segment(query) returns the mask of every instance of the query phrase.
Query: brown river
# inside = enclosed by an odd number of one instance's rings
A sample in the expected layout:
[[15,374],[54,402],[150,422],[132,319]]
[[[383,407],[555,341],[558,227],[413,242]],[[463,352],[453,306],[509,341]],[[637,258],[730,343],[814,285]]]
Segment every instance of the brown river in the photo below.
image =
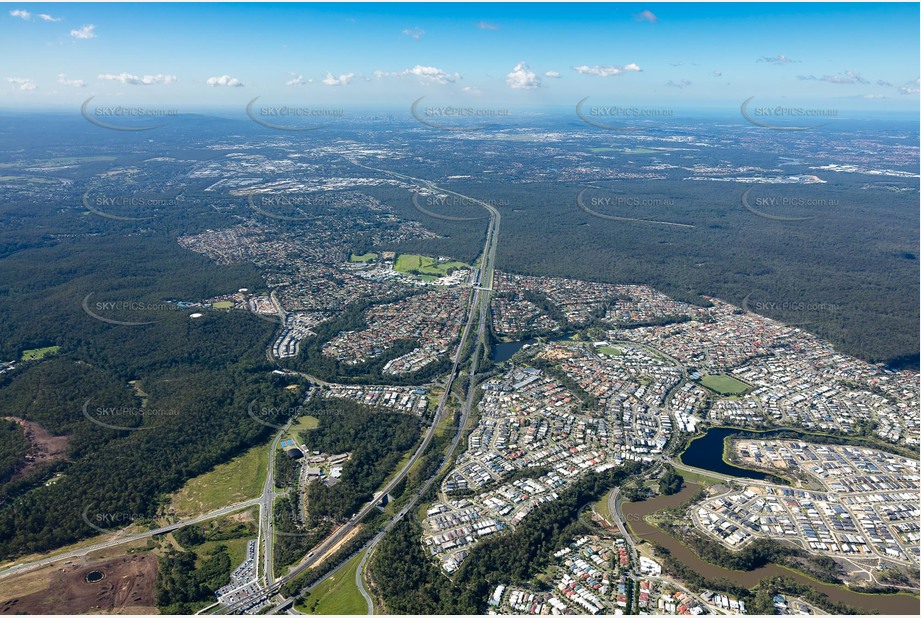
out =
[[622,508],[623,514],[632,532],[636,537],[654,542],[668,549],[673,557],[707,578],[712,579],[726,578],[744,587],[752,588],[763,578],[774,576],[790,577],[825,594],[832,600],[868,610],[877,610],[882,614],[919,614],[919,598],[906,594],[863,594],[851,591],[841,586],[820,583],[800,573],[773,564],[747,572],[727,569],[702,560],[694,552],[674,538],[648,522],[647,517],[654,517],[659,511],[676,506],[688,500],[700,489],[700,485],[687,483],[679,493],[669,496],[661,496],[641,502],[624,502]]

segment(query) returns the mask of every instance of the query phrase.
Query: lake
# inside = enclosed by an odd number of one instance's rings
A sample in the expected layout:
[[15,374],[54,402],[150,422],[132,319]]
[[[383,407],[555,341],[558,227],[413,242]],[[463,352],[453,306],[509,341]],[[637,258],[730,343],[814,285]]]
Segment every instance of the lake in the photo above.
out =
[[536,339],[525,339],[527,340],[494,343],[491,349],[490,360],[497,363],[505,361],[509,359],[526,345],[535,343]]
[[[723,460],[724,442],[727,437],[739,433],[739,429],[719,427],[715,427],[707,430],[704,435],[691,441],[686,450],[681,454],[679,459],[684,464],[730,476],[758,480],[765,480],[768,475],[762,472],[741,468],[728,463]],[[771,432],[765,432],[763,435],[767,438]]]

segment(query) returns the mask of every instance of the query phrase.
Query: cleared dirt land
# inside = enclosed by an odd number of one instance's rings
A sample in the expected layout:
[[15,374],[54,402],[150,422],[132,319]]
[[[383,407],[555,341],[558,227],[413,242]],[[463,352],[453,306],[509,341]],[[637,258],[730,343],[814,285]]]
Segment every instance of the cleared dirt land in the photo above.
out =
[[22,427],[24,434],[31,446],[30,452],[26,457],[26,461],[23,467],[19,469],[13,478],[16,479],[24,477],[37,467],[56,460],[65,458],[69,440],[68,436],[53,436],[37,423],[12,416],[4,416],[5,420],[16,422]]
[[[145,614],[156,613],[154,594],[154,583],[157,571],[157,560],[155,556],[144,553],[84,564],[59,566],[23,577],[23,582],[16,582],[14,577],[5,581],[0,592],[0,614],[49,614],[62,613],[73,614],[90,613]],[[101,576],[100,580],[93,582],[87,581]]]

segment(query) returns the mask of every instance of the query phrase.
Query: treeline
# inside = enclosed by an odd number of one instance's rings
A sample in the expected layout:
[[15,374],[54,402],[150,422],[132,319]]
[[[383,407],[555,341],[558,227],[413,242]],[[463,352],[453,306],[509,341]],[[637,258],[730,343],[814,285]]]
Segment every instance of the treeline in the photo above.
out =
[[704,561],[730,569],[744,571],[751,571],[773,563],[797,569],[821,581],[829,583],[840,583],[841,567],[832,559],[826,556],[815,555],[771,539],[760,538],[738,550],[730,550],[715,540],[705,537],[691,528],[682,526],[675,523],[685,521],[683,509],[679,508],[666,510],[668,516],[661,519],[658,524],[663,530],[679,539]]
[[323,483],[310,483],[307,492],[307,526],[315,526],[326,518],[336,522],[347,518],[373,497],[374,492],[397,466],[404,454],[416,444],[420,436],[420,423],[418,418],[405,414],[371,410],[367,406],[346,400],[327,399],[321,400],[314,399],[306,405],[306,413],[322,420],[317,428],[302,433],[300,438],[308,449],[334,454],[350,452],[352,456],[344,463],[340,480],[333,487]]
[[632,463],[624,467],[599,473],[590,472],[562,491],[558,499],[535,508],[525,522],[510,532],[491,537],[475,547],[452,579],[445,576],[440,568],[426,555],[420,542],[421,526],[412,518],[406,518],[381,541],[370,567],[373,579],[385,601],[387,612],[394,613],[434,614],[482,614],[491,588],[500,583],[524,583],[547,565],[552,553],[563,546],[578,523],[579,511],[588,503],[598,499],[608,490],[644,470],[644,465]]
[[15,473],[23,467],[24,460],[30,449],[30,445],[18,423],[0,418],[0,484],[5,483],[11,479]]
[[206,524],[194,524],[180,528],[172,532],[175,539],[184,549],[190,550],[206,542],[223,541],[251,537],[257,535],[252,523],[235,522],[224,520],[220,525],[213,520]]
[[323,540],[332,530],[332,523],[327,520],[320,520],[307,526],[303,525],[300,520],[297,494],[289,494],[279,498],[275,503],[273,511],[276,535],[273,556],[275,569],[281,569],[302,559],[309,551]]
[[274,484],[276,488],[281,489],[294,487],[297,482],[301,463],[286,456],[275,457],[274,472]]
[[565,330],[569,328],[570,324],[563,311],[544,294],[533,290],[525,289],[520,292],[523,299],[532,303],[537,306],[551,318],[559,323],[561,330]]
[[690,321],[690,317],[686,315],[664,315],[649,320],[632,322],[616,322],[616,327],[623,329],[636,329],[644,327],[664,326],[672,324],[676,324]]
[[684,478],[675,471],[674,467],[667,465],[665,467],[665,471],[659,479],[659,492],[664,495],[672,495],[678,493],[684,485]]
[[192,614],[205,605],[214,600],[214,591],[229,583],[231,568],[230,557],[225,546],[221,545],[199,562],[199,556],[194,552],[178,551],[170,549],[159,560],[158,574],[155,584],[155,597],[158,608],[162,614]]

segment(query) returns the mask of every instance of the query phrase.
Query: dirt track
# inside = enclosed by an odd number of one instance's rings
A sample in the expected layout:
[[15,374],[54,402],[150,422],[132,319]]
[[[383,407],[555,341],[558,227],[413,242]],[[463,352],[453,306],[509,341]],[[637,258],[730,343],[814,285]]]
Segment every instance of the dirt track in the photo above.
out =
[[[47,575],[47,586],[19,597],[13,597],[14,586],[10,586],[0,597],[0,614],[70,614],[93,613],[155,613],[154,584],[157,571],[157,558],[149,554],[138,554],[82,565],[69,565],[56,569]],[[94,571],[104,573],[104,579],[94,583],[86,582],[86,575]]]

